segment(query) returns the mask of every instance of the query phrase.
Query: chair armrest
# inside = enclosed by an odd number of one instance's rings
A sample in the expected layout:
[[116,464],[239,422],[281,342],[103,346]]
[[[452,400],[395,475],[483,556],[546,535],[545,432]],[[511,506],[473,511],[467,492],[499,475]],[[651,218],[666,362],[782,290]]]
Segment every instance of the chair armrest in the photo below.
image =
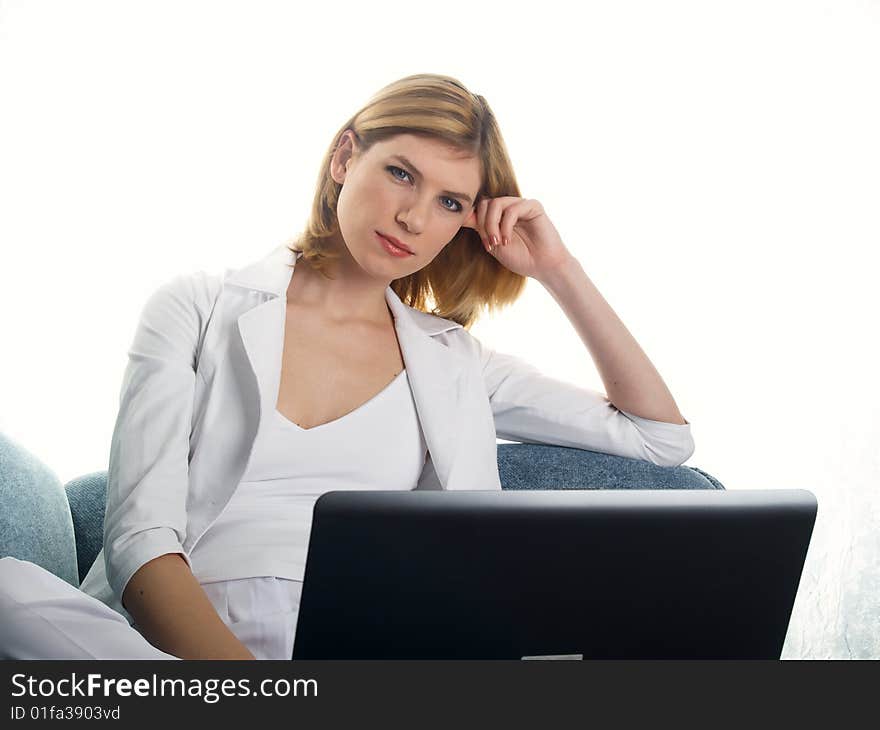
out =
[[498,445],[499,475],[503,489],[725,489],[719,481],[702,470],[684,465],[672,467],[659,466],[646,461],[597,452],[554,445],[514,443]]
[[71,514],[64,490],[57,476],[39,459],[10,438],[0,433],[0,557],[10,556],[37,564],[77,588],[79,584],[76,566],[76,545]]

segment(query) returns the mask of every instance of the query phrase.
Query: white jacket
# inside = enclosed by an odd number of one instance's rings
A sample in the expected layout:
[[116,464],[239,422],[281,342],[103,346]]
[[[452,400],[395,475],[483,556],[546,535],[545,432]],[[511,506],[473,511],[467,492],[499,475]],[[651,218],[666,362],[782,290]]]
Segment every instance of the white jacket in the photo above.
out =
[[[120,406],[111,444],[103,548],[80,588],[134,621],[121,605],[121,595],[131,576],[145,563],[166,553],[180,553],[186,561],[198,540],[220,515],[246,470],[259,423],[262,398],[256,373],[280,353],[287,292],[296,256],[283,245],[262,260],[226,275],[193,274],[176,277],[158,289],[146,303],[130,351],[121,389]],[[695,451],[690,426],[650,420],[616,409],[603,394],[545,376],[524,360],[488,349],[459,324],[409,307],[387,286],[386,294],[429,454],[416,489],[501,490],[497,466],[497,439],[580,448],[644,460],[662,466],[678,466]]]

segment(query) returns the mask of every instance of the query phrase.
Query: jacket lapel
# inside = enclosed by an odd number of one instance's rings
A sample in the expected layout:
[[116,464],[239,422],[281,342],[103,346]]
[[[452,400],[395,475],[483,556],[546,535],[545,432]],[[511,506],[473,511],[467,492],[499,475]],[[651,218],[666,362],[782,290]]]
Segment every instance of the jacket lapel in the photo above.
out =
[[[386,290],[386,300],[393,314],[395,326],[418,416],[439,484],[445,490],[448,486],[453,462],[456,456],[460,431],[458,424],[461,386],[464,376],[464,364],[460,357],[423,330],[413,318],[411,308],[404,305],[390,286]],[[443,332],[442,322],[447,322],[446,330],[461,325],[443,320],[433,326]]]

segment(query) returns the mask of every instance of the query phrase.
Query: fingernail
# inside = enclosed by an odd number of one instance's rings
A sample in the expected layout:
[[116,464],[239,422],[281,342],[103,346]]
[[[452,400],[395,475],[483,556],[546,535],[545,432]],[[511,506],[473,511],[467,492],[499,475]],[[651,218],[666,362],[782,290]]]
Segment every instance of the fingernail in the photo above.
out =
[[503,244],[504,246],[508,245],[509,241],[509,240],[506,236],[504,237],[503,238]]
[[498,241],[496,236],[493,233],[492,238],[492,242],[493,246],[497,246],[498,245]]

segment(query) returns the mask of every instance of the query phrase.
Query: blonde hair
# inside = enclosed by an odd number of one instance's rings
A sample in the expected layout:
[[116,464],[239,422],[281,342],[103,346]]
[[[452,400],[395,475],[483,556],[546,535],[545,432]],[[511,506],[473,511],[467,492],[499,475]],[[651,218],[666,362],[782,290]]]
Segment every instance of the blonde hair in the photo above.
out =
[[[420,135],[448,143],[462,152],[480,158],[483,180],[474,205],[486,197],[521,196],[506,148],[494,116],[483,96],[473,94],[454,78],[431,74],[417,74],[402,78],[381,89],[339,129],[323,158],[311,212],[305,228],[288,247],[292,252],[302,252],[302,258],[328,279],[328,265],[341,256],[331,246],[338,234],[337,203],[341,185],[330,176],[330,163],[344,132],[349,129],[356,135],[360,155],[376,143],[400,134]],[[485,251],[478,232],[464,226],[427,266],[414,273],[391,282],[392,289],[406,305],[454,321],[469,329],[485,306],[490,312],[512,304],[522,294],[527,277],[513,273]],[[428,308],[428,298],[433,299],[434,307]]]

